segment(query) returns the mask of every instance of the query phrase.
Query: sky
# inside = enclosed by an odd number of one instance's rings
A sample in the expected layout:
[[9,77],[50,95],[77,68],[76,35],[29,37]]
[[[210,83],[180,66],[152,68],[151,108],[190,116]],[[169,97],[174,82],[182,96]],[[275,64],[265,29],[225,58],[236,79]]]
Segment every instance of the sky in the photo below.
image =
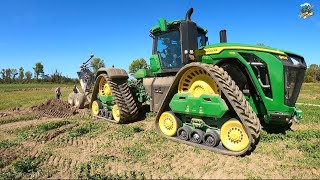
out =
[[[159,1],[143,0],[115,0],[111,1],[103,0],[1,0],[0,7],[0,69],[22,67],[27,71],[33,72],[34,63],[41,62],[44,66],[44,74],[51,74],[56,70],[69,77],[75,78],[82,62],[88,59],[91,53],[104,60],[107,67],[115,66],[127,70],[132,61],[139,58],[144,58],[149,64],[149,58],[151,54],[152,40],[149,36],[150,28],[158,23],[158,18],[164,18],[168,21],[178,19],[184,19],[186,11],[191,7],[195,8],[191,19],[200,26],[208,29],[209,44],[219,43],[219,33],[220,29],[226,29],[228,42],[251,44],[263,43],[268,46],[291,51],[301,55],[306,59],[307,64],[320,64],[320,0],[219,0],[163,0]],[[314,6],[314,16],[306,19],[299,18],[300,5],[306,2]]]

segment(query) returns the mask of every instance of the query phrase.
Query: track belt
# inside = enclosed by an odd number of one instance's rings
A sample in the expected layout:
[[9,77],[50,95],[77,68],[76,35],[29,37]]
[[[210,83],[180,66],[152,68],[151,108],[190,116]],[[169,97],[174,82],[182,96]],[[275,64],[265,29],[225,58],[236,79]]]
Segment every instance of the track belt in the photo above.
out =
[[[98,98],[93,96],[98,94],[99,82],[101,78],[105,78],[106,81],[111,89],[113,100],[118,107],[120,112],[120,120],[118,121],[113,120],[111,113],[112,112],[104,112],[105,116],[101,116],[102,114],[103,113],[99,113],[98,118],[101,118],[111,122],[123,124],[121,123],[127,123],[135,119],[138,115],[138,110],[137,105],[131,93],[127,84],[127,80],[122,78],[112,78],[112,79],[107,76],[107,74],[101,74],[97,79],[95,84],[94,91],[92,99],[93,100],[97,99]],[[100,110],[100,112],[107,111],[105,110]]]

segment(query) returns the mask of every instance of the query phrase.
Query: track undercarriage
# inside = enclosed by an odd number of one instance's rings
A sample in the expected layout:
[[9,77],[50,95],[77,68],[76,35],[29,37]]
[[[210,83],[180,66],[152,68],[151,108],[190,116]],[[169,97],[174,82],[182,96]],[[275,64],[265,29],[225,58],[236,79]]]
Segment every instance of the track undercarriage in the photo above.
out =
[[127,80],[122,78],[109,78],[107,74],[102,74],[97,78],[94,89],[94,93],[98,96],[93,97],[92,106],[92,112],[95,117],[101,118],[114,123],[127,123],[136,118],[138,114],[138,110],[137,105],[134,100],[130,91],[127,84]]
[[[260,122],[256,115],[242,93],[227,72],[217,66],[200,63],[191,63],[179,71],[172,86],[169,91],[161,109],[158,113],[156,120],[156,126],[158,131],[171,139],[191,145],[197,146],[224,154],[237,156],[246,154],[252,151],[257,143],[259,136],[261,127]],[[177,101],[178,97],[183,102],[192,99],[202,99],[204,103],[192,103],[195,101],[189,101],[185,104],[181,103],[183,108],[177,108],[179,100]],[[220,99],[223,103],[216,103],[215,99]],[[228,107],[226,112],[223,108],[224,103]],[[205,111],[209,108],[212,112]],[[185,112],[180,111],[184,108]]]

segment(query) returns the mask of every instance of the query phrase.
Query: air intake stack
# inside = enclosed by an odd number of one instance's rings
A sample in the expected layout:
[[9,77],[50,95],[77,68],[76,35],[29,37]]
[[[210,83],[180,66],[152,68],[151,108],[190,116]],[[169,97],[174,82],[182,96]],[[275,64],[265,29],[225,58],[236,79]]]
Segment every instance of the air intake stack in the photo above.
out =
[[221,30],[220,33],[220,43],[226,43],[227,41],[227,39],[226,30]]

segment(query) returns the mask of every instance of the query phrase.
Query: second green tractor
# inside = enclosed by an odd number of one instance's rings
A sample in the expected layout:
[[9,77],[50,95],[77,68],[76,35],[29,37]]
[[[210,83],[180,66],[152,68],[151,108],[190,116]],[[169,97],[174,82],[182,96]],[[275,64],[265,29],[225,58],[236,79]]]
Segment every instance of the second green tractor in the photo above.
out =
[[[163,18],[149,31],[153,40],[152,52],[149,68],[138,70],[134,75],[138,82],[134,94],[128,85],[128,75],[125,70],[117,68],[101,68],[97,73],[90,103],[93,115],[117,123],[127,123],[136,119],[143,104],[149,103],[151,111],[156,113],[155,123],[157,131],[168,138],[177,141],[193,145],[224,154],[237,156],[249,154],[255,147],[258,142],[262,125],[265,129],[284,130],[289,128],[293,120],[302,118],[302,112],[296,108],[295,104],[301,88],[306,68],[304,57],[291,52],[263,46],[227,43],[226,30],[220,31],[220,43],[208,45],[207,30],[199,26],[191,20],[192,8],[187,11],[185,20],[176,20],[168,22]],[[138,93],[143,91],[147,94],[142,96]]]

